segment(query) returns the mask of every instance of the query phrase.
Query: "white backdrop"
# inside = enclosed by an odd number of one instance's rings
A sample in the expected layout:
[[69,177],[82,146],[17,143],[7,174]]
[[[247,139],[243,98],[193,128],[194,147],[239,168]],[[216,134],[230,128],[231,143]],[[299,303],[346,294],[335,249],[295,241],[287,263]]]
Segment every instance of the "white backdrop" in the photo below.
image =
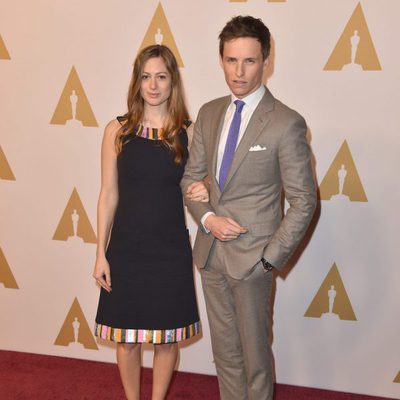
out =
[[[398,51],[400,3],[396,0],[324,0],[250,1],[196,0],[117,0],[112,2],[44,0],[37,1],[3,0],[0,14],[0,227],[0,348],[5,349],[115,362],[114,346],[94,341],[92,333],[99,292],[91,277],[95,253],[96,205],[100,182],[100,146],[105,123],[125,111],[125,100],[135,54],[146,41],[154,42],[157,30],[183,61],[181,70],[191,113],[194,119],[202,103],[228,93],[218,62],[218,34],[227,20],[237,14],[249,14],[262,18],[272,32],[274,43],[267,83],[275,96],[304,115],[308,124],[321,200],[311,237],[295,266],[277,279],[274,312],[274,348],[277,382],[400,398],[400,375],[399,272],[397,258],[400,190],[397,175],[400,167],[399,152],[400,57]],[[200,280],[196,272],[197,291],[203,326],[203,338],[181,350],[179,370],[215,374]],[[343,163],[346,173],[340,190],[338,172]],[[70,96],[74,89],[78,100],[74,114]],[[75,233],[71,215],[75,209],[79,217]],[[197,228],[189,216],[188,223],[193,238]],[[151,351],[145,351],[145,365],[151,365]],[[352,39],[355,58],[350,55]],[[80,326],[73,328],[75,317]]]

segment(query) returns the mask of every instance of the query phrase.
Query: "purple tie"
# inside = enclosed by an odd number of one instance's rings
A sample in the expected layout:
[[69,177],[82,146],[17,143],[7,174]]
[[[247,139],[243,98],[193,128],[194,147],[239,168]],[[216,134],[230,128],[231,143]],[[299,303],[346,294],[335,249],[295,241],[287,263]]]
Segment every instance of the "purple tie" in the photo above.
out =
[[225,147],[221,165],[219,175],[219,186],[221,190],[224,186],[234,157],[235,152],[239,134],[241,121],[241,112],[245,104],[246,103],[240,100],[235,100],[236,109],[230,126]]

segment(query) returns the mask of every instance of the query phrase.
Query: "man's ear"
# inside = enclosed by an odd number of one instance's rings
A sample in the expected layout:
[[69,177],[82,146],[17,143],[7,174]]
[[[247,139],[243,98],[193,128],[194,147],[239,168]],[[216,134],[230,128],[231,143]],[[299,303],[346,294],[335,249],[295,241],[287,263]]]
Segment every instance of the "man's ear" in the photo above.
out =
[[269,55],[263,62],[263,70],[264,70],[268,67],[269,63]]

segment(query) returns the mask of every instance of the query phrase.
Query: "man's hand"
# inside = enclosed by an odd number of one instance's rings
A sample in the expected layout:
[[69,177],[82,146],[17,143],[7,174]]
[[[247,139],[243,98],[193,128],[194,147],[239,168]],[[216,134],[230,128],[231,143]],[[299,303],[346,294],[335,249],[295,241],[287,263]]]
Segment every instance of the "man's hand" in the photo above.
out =
[[210,230],[214,237],[222,241],[230,241],[235,239],[241,234],[247,233],[249,231],[237,223],[237,222],[230,218],[224,217],[220,217],[212,214],[207,217],[204,222],[204,226],[209,230]]

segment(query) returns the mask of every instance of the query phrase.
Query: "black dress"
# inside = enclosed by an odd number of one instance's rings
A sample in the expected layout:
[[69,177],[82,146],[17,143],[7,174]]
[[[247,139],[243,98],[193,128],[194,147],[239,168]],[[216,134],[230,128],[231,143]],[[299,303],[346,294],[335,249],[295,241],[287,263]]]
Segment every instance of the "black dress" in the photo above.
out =
[[174,161],[175,155],[161,140],[157,140],[157,130],[140,127],[137,132],[127,135],[121,152],[117,157],[119,201],[116,211],[110,239],[106,254],[111,269],[112,292],[101,290],[96,320],[95,335],[102,339],[123,343],[173,343],[192,337],[200,332],[200,325],[194,287],[191,247],[185,221],[182,194],[179,185],[188,155],[188,139],[186,129],[182,127],[179,136],[184,152],[183,161],[179,166]]

